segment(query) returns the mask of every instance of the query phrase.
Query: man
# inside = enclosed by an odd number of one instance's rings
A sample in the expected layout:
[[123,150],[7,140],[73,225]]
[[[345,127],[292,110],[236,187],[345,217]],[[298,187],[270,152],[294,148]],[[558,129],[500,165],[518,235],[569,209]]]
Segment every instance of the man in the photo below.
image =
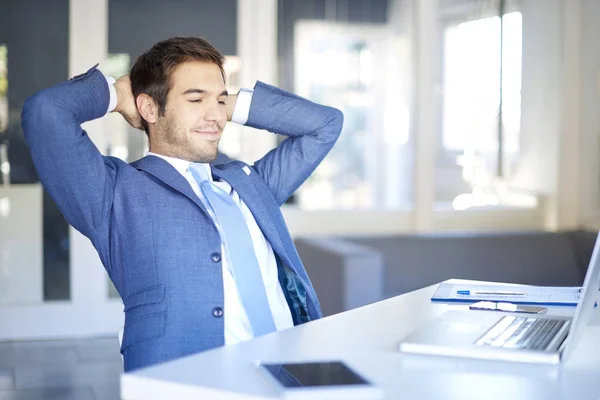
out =
[[[343,117],[340,111],[313,103],[258,81],[253,89],[230,95],[225,90],[222,55],[206,41],[196,38],[174,38],[158,43],[138,58],[130,73],[114,82],[94,67],[86,73],[35,95],[25,103],[22,117],[24,133],[41,181],[71,224],[90,239],[123,300],[125,312],[124,334],[121,349],[126,371],[227,344],[234,343],[317,319],[321,314],[319,302],[290,236],[279,208],[308,177],[333,146],[341,131]],[[149,136],[149,155],[131,164],[100,154],[79,124],[101,117],[110,111],[119,112],[132,126],[144,129]],[[229,120],[289,137],[251,167],[238,161],[211,167],[225,123]]]

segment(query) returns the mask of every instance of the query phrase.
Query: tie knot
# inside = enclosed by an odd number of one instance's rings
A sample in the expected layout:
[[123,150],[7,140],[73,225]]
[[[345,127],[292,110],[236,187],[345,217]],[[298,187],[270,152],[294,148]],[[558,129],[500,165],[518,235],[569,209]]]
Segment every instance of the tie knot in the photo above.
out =
[[209,169],[208,169],[206,164],[198,163],[191,163],[188,169],[191,173],[195,180],[199,182],[199,183],[203,181],[209,181]]

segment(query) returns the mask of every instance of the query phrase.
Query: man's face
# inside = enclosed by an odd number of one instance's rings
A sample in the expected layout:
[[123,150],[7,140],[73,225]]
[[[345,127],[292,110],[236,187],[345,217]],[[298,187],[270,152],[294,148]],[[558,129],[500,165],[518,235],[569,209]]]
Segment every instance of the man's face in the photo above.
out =
[[212,162],[217,156],[218,143],[227,120],[225,103],[227,96],[224,82],[219,68],[216,64],[193,61],[183,63],[177,66],[171,74],[171,88],[167,96],[164,116],[158,117],[155,127],[155,131],[151,138],[151,144],[152,150],[165,155],[194,162]]

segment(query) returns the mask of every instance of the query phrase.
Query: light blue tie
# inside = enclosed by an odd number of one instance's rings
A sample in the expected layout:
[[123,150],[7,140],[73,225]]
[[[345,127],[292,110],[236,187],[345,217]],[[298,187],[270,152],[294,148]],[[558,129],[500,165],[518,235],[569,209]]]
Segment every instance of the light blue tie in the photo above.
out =
[[189,170],[197,182],[219,222],[230,261],[233,274],[242,302],[247,314],[255,336],[259,336],[276,331],[275,325],[267,298],[266,292],[250,234],[242,213],[229,194],[212,184],[208,178],[208,170],[206,165],[195,163],[189,165]]

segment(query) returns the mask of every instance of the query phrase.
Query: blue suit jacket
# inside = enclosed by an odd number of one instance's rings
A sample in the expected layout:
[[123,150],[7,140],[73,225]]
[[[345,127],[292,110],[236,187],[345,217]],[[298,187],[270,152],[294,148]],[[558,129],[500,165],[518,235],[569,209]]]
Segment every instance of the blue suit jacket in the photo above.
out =
[[[224,335],[222,266],[220,260],[221,240],[212,220],[186,180],[168,162],[150,155],[130,164],[116,158],[102,156],[80,126],[83,122],[102,117],[107,110],[110,96],[107,84],[102,74],[94,67],[86,73],[36,94],[27,100],[22,113],[22,123],[27,143],[42,183],[72,226],[91,240],[124,302],[125,324],[121,351],[127,371],[223,345]],[[319,105],[260,82],[255,87],[247,125],[289,136],[286,140],[244,172],[242,162],[233,162],[213,167],[213,177],[229,182],[250,209],[276,256],[280,282],[296,325],[321,317],[320,304],[287,229],[280,207],[313,171],[332,147],[340,134],[343,118],[339,110]]]

